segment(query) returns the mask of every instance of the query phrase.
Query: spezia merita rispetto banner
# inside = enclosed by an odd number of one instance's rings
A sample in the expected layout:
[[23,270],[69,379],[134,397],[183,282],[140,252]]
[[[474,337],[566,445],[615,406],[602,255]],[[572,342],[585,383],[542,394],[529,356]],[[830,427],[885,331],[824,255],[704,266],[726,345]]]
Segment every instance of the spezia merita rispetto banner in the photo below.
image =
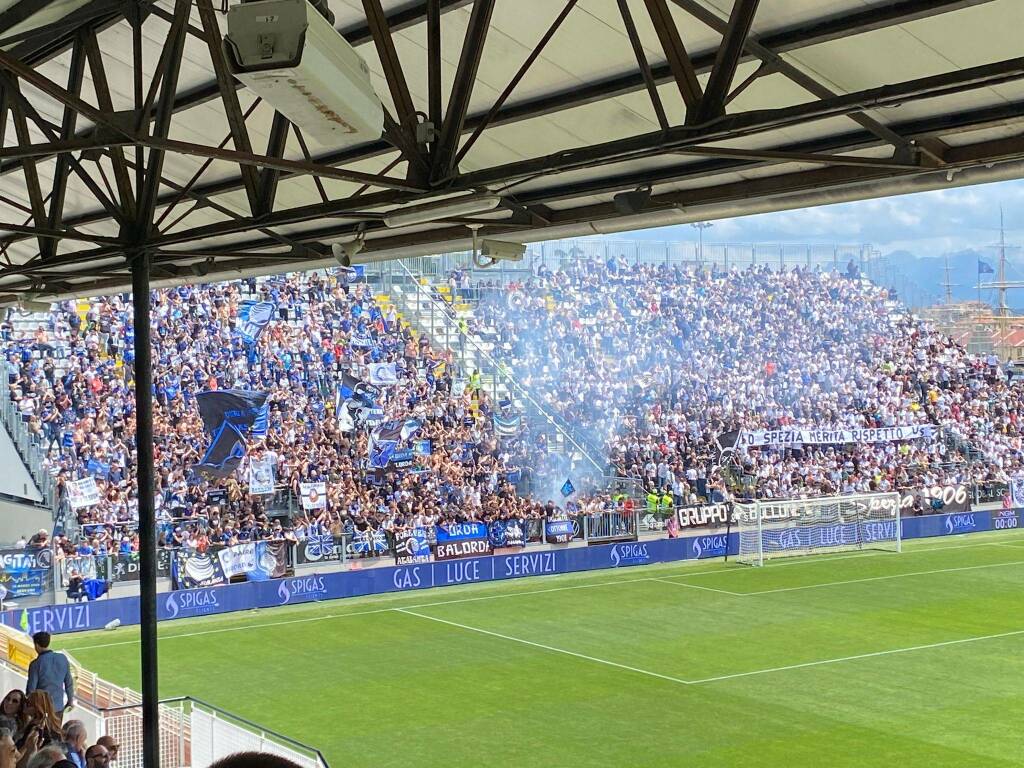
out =
[[318,509],[326,509],[327,501],[327,497],[326,482],[322,482],[304,483],[300,483],[300,489],[303,509],[309,510]]
[[735,444],[737,448],[770,446],[797,447],[805,444],[818,445],[861,444],[932,438],[938,429],[933,425],[908,425],[891,427],[834,429],[790,427],[772,430],[744,430],[739,433]]

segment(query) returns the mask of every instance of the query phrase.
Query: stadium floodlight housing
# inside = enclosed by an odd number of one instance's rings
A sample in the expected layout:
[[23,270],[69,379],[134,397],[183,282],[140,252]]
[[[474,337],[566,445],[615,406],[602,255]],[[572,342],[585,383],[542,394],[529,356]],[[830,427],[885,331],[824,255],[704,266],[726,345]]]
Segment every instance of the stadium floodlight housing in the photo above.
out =
[[521,243],[489,239],[484,238],[481,242],[480,253],[481,257],[488,257],[495,261],[499,260],[518,261],[522,259],[526,251],[526,245]]
[[384,117],[382,102],[372,87],[368,66],[322,13],[307,0],[256,0],[233,5],[228,12],[224,50],[231,73],[244,85],[322,145],[342,147],[378,140],[383,133]]
[[383,223],[390,228],[396,228],[432,222],[452,217],[467,216],[489,212],[498,207],[503,200],[497,195],[471,193],[467,195],[403,207],[383,215]]

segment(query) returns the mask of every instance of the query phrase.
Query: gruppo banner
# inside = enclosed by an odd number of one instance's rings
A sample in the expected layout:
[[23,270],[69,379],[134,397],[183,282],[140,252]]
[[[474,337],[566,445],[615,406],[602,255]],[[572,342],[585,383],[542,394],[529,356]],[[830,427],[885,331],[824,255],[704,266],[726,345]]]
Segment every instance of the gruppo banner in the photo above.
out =
[[937,427],[933,425],[908,425],[893,427],[833,429],[790,427],[772,430],[740,431],[736,438],[735,447],[752,447],[775,446],[796,448],[805,444],[818,445],[859,444],[930,438],[936,433]]

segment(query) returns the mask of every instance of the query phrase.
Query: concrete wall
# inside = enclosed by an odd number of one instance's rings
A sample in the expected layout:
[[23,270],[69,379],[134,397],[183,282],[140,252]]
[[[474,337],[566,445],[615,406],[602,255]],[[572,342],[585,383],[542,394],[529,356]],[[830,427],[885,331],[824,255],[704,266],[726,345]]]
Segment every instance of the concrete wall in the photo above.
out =
[[42,501],[42,496],[28,470],[23,462],[5,425],[0,424],[0,493],[34,501]]

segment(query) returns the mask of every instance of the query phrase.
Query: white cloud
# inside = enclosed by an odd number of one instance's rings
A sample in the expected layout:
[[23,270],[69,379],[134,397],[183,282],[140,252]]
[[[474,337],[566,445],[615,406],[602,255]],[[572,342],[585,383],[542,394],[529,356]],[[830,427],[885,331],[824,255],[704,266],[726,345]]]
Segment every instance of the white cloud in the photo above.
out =
[[[946,189],[903,196],[734,218],[714,222],[715,227],[704,232],[705,242],[758,243],[869,243],[883,252],[905,249],[922,256],[939,255],[947,251],[988,245],[997,239],[1000,205],[1004,207],[1008,241],[1024,241],[1024,181],[1012,181],[966,188]],[[698,233],[690,226],[675,226],[620,235],[624,239],[695,241]]]

